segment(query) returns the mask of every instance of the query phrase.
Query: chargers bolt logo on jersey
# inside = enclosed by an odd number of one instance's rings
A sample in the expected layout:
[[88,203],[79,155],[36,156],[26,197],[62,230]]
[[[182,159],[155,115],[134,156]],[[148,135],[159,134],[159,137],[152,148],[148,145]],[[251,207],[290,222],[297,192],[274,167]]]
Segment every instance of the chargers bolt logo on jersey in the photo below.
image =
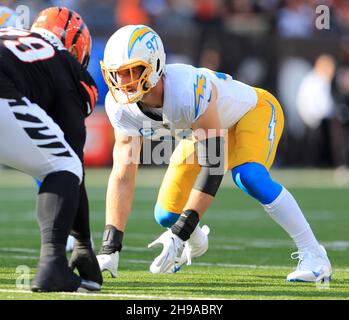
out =
[[204,98],[204,89],[206,89],[206,77],[202,74],[201,76],[197,75],[196,82],[194,85],[195,104],[195,119],[196,119],[198,114],[200,102],[201,101],[199,100]]

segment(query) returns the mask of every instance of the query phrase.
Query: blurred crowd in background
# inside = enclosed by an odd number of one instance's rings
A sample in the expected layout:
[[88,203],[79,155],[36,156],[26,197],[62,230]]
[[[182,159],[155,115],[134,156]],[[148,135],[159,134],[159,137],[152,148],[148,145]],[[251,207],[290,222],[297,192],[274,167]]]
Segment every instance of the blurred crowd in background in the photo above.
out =
[[317,34],[314,21],[316,17],[316,7],[320,5],[326,5],[330,8],[331,16],[331,28],[330,33],[339,34],[349,33],[349,3],[345,0],[100,0],[96,1],[92,0],[4,0],[0,2],[10,6],[27,5],[31,8],[33,16],[45,7],[53,5],[66,6],[80,13],[91,29],[99,33],[112,32],[117,27],[129,24],[143,24],[156,26],[167,32],[174,32],[187,33],[196,28],[218,28],[242,34],[260,34],[266,32],[274,32],[284,37],[296,37],[309,38]]
[[[34,19],[37,13],[44,8],[53,5],[66,6],[80,13],[87,24],[93,36],[93,50],[89,69],[96,81],[100,92],[99,104],[102,108],[106,90],[99,67],[106,41],[117,28],[127,24],[144,24],[152,26],[163,39],[169,63],[182,62],[231,74],[235,79],[271,91],[280,101],[283,106],[286,118],[286,127],[279,149],[276,166],[300,166],[337,167],[339,177],[348,177],[349,157],[349,1],[345,0],[172,0],[46,0],[9,1],[0,2],[15,9],[20,5],[30,6],[30,22]],[[319,28],[316,19],[322,19],[326,28]],[[330,13],[325,18],[319,17],[323,14]],[[323,19],[328,19],[328,26]]]

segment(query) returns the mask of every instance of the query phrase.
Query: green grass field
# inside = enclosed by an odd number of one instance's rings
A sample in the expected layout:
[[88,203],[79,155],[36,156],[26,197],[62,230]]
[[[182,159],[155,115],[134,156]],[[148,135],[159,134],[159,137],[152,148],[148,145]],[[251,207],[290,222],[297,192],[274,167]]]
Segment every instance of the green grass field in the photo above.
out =
[[[124,246],[119,266],[119,277],[114,279],[108,274],[104,274],[105,281],[101,292],[94,294],[45,294],[31,293],[23,284],[20,270],[30,270],[30,278],[34,275],[39,253],[39,232],[36,220],[35,207],[36,186],[31,178],[15,171],[5,170],[0,171],[0,299],[151,299],[286,299],[349,299],[349,186],[337,186],[331,170],[276,170],[272,172],[275,179],[288,187],[300,204],[317,237],[326,247],[334,269],[333,281],[328,285],[317,286],[311,283],[287,283],[284,278],[295,268],[297,261],[290,259],[290,254],[296,250],[286,233],[271,220],[259,204],[235,188],[229,176],[226,177],[213,205],[203,218],[203,223],[208,224],[211,229],[209,250],[205,255],[194,261],[192,266],[186,266],[179,273],[171,275],[152,275],[148,270],[150,264],[160,250],[147,249],[147,245],[162,233],[163,229],[153,219],[153,210],[164,169],[140,169],[138,177],[134,204],[124,239]],[[96,247],[99,248],[104,227],[105,192],[109,169],[88,169],[87,174],[87,186],[89,195],[91,212],[91,226]]]

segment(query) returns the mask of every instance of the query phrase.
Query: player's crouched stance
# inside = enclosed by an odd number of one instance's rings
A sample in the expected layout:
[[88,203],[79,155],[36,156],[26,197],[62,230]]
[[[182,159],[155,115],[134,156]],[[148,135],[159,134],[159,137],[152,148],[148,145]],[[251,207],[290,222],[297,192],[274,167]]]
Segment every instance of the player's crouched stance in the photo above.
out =
[[[231,170],[233,180],[240,189],[258,201],[275,222],[286,231],[296,244],[300,261],[295,272],[288,275],[287,281],[317,281],[330,276],[332,272],[325,250],[318,242],[296,201],[286,188],[271,179],[269,170],[273,163],[284,124],[283,112],[279,103],[273,95],[262,89],[252,87],[235,80],[229,75],[183,64],[165,64],[165,53],[161,39],[155,31],[144,25],[130,25],[119,29],[108,41],[101,64],[103,74],[109,90],[106,100],[106,110],[115,131],[114,163],[108,185],[106,209],[106,226],[101,250],[98,258],[101,270],[109,270],[116,277],[119,254],[121,250],[124,231],[132,203],[139,154],[143,139],[149,137],[154,139],[169,135],[177,135],[178,130],[192,130],[192,138],[182,139],[175,149],[160,189],[155,211],[155,217],[158,223],[169,229],[148,246],[163,245],[163,250],[150,266],[151,272],[160,273],[175,272],[182,263],[190,263],[192,258],[202,255],[208,248],[208,228],[199,228],[199,222],[211,204],[219,187],[226,170]],[[137,155],[132,161],[130,154]]]
[[[96,257],[91,247],[88,211],[84,211],[85,216],[80,214],[82,205],[88,208],[86,192],[84,185],[83,152],[86,136],[84,120],[92,112],[97,94],[94,81],[86,70],[91,48],[91,39],[89,31],[79,15],[66,8],[53,7],[42,11],[35,20],[30,31],[10,28],[0,29],[0,49],[2,58],[0,62],[0,163],[14,168],[31,175],[41,182],[37,198],[37,214],[41,235],[41,248],[37,272],[31,284],[31,289],[36,292],[59,291],[99,291],[103,282]],[[72,230],[78,239],[75,243],[69,268],[65,249],[67,238]],[[78,269],[80,276],[73,272],[74,267]]]

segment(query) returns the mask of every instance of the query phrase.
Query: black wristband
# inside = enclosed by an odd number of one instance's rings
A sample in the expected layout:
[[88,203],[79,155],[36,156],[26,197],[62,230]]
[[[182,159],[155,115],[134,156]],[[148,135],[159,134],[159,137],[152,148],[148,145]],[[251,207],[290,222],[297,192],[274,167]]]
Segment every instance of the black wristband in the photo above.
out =
[[111,225],[106,225],[105,230],[103,235],[103,239],[102,246],[99,252],[99,254],[110,254],[119,251],[119,253],[122,249],[122,244],[124,232],[121,231]]
[[198,213],[194,210],[193,210],[187,209],[189,210],[186,210],[182,213],[177,221],[171,228],[172,233],[175,234],[184,241],[189,240],[190,236],[198,224],[199,222],[199,217]]

